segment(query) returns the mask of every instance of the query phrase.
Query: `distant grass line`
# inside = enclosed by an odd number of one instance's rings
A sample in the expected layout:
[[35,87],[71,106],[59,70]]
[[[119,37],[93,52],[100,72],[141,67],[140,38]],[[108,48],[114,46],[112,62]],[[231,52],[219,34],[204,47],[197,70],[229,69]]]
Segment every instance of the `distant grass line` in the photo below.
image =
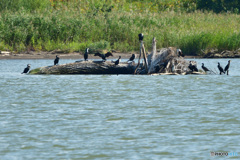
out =
[[31,49],[49,51],[56,49],[64,50],[69,52],[78,51],[84,51],[86,47],[101,49],[112,49],[119,50],[123,52],[132,51],[138,51],[139,44],[137,35],[142,32],[145,36],[144,39],[146,48],[151,50],[151,44],[153,36],[157,38],[157,48],[173,46],[181,48],[186,55],[201,55],[201,49],[205,49],[215,48],[220,50],[235,50],[240,48],[240,15],[234,14],[217,14],[210,12],[199,12],[185,13],[168,11],[159,13],[141,12],[135,12],[115,11],[109,12],[89,13],[75,12],[68,10],[53,10],[42,12],[16,12],[6,11],[1,13],[0,18],[0,50],[25,51]]

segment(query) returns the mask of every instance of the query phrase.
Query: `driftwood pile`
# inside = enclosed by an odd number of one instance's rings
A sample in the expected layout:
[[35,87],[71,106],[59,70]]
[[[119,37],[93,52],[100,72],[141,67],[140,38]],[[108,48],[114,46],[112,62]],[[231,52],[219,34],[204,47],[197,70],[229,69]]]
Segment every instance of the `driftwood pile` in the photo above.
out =
[[[140,59],[141,53],[142,50],[143,54],[144,60],[147,59],[147,62],[144,61],[143,67],[144,65],[145,67],[139,71],[136,67],[135,74],[139,73],[140,74],[162,74],[160,75],[167,74],[193,74],[201,74],[198,72],[192,72],[189,68],[189,61],[185,60],[183,57],[182,51],[181,50],[174,47],[164,48],[163,48],[158,52],[157,53],[156,44],[156,40],[157,39],[153,38],[152,45],[152,52],[145,59],[146,54],[145,53],[145,49],[143,44],[141,44],[141,47],[139,59]],[[193,66],[198,64],[194,61],[192,61]]]
[[159,53],[158,51],[157,53],[156,46],[156,40],[157,39],[153,38],[152,47],[152,53],[148,56],[149,64],[149,68],[148,73],[151,74],[155,73],[170,74],[185,74],[190,72],[189,67],[188,69],[189,63],[189,62],[182,57],[182,54],[180,49],[177,49],[173,47],[166,48],[162,48]]
[[[185,60],[180,53],[182,51],[173,47],[166,48],[162,48],[159,53],[157,52],[156,45],[156,40],[157,39],[153,38],[152,47],[152,52],[148,55],[146,54],[143,41],[141,41],[139,58],[137,64],[133,63],[122,62],[117,65],[109,61],[81,61],[67,64],[41,67],[30,71],[30,74],[187,74],[192,73],[188,67],[189,65],[189,61]],[[143,63],[140,63],[142,54],[144,59]],[[192,62],[193,65],[197,62]]]

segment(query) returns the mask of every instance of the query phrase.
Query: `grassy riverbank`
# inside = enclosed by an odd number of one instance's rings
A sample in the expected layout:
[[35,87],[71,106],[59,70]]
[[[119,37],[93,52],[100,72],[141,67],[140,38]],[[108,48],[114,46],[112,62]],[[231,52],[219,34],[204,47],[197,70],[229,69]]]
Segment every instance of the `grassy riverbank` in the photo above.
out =
[[[218,14],[211,12],[192,11],[190,12],[180,10],[184,7],[184,4],[178,5],[171,9],[166,9],[161,13],[156,6],[146,8],[150,5],[139,5],[142,3],[136,3],[137,7],[129,6],[122,2],[114,6],[110,4],[104,7],[99,4],[98,11],[95,5],[93,9],[90,4],[84,4],[86,7],[77,7],[76,2],[75,5],[60,3],[62,4],[56,4],[46,1],[39,2],[39,4],[46,5],[33,10],[19,9],[14,10],[8,9],[2,11],[0,17],[0,50],[22,51],[29,50],[38,50],[49,51],[57,49],[64,50],[68,52],[79,51],[83,51],[87,47],[98,49],[114,49],[123,52],[138,50],[139,44],[137,35],[142,32],[145,36],[144,40],[147,48],[151,50],[151,42],[153,37],[157,37],[157,48],[172,46],[180,47],[187,55],[201,55],[201,49],[209,49],[216,48],[220,51],[225,50],[235,50],[240,48],[240,35],[239,31],[240,25],[240,15],[224,13]],[[120,8],[122,3],[122,10]],[[194,5],[190,7],[194,8]]]

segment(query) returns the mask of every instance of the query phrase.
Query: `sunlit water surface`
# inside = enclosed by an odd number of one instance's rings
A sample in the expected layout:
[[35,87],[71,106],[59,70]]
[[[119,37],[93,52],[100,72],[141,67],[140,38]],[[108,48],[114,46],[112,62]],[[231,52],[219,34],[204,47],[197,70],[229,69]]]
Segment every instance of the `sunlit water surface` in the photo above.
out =
[[[239,156],[223,158],[240,158],[240,141],[240,88],[240,64],[239,59],[232,59],[229,76],[225,75],[183,75],[179,76],[107,75],[28,75],[20,74],[29,62],[32,68],[54,64],[52,60],[0,60],[0,159],[76,159],[179,159],[213,159],[210,155],[211,151],[237,152]],[[228,59],[196,59],[199,69],[201,63],[215,71],[217,70],[217,62],[221,63],[224,68]],[[60,59],[61,64],[76,61],[70,59],[66,60]]]

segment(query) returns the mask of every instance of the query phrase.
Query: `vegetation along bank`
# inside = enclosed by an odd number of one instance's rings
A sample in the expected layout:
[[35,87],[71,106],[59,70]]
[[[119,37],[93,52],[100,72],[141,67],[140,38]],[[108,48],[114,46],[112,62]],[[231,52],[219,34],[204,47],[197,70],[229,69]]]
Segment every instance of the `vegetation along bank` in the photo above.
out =
[[87,47],[93,50],[117,50],[122,52],[137,51],[139,48],[138,33],[144,33],[145,49],[151,49],[151,42],[153,37],[157,37],[157,48],[173,46],[181,49],[186,55],[201,56],[206,56],[213,50],[222,53],[227,50],[237,54],[240,47],[240,35],[239,31],[240,25],[240,17],[239,13],[240,5],[238,1],[233,1],[222,0],[220,3],[213,0],[162,0],[155,1],[141,0],[114,0],[110,1],[106,0],[94,0],[90,1],[86,0],[0,0],[0,50],[5,51],[13,51],[17,53],[29,51],[46,51],[61,50],[68,53],[73,52],[83,52]]

